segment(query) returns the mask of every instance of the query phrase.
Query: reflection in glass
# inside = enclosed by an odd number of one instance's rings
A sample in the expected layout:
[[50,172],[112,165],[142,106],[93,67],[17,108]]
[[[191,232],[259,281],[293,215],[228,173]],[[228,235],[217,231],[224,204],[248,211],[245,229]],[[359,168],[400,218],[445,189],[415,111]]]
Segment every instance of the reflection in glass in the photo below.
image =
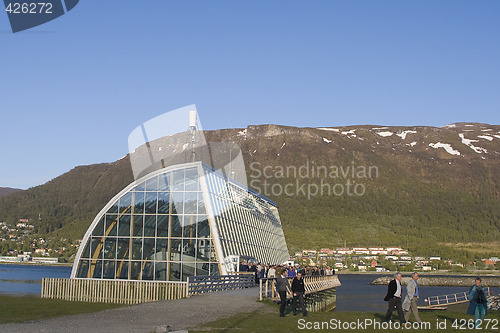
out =
[[130,274],[130,278],[133,280],[139,280],[140,278],[141,266],[141,262],[139,261],[132,261],[131,264]]
[[158,192],[158,214],[168,214],[169,212],[169,204],[170,206],[169,199],[170,197],[169,192]]
[[169,216],[165,215],[158,215],[157,220],[157,237],[167,237],[168,235],[168,224]]
[[130,236],[130,231],[131,215],[122,215],[119,217],[118,236]]
[[156,261],[155,266],[155,280],[158,281],[166,281],[167,279],[167,262],[161,261]]
[[144,237],[153,237],[155,236],[156,222],[156,215],[147,215],[145,216],[144,231]]
[[121,214],[128,213],[128,214],[132,213],[132,207],[133,197],[133,193],[131,192],[127,192],[125,195],[120,198],[119,203],[119,213]]
[[130,242],[130,238],[118,238],[117,247],[117,258],[120,259],[129,259],[129,252]]
[[173,181],[171,190],[174,191],[184,191],[184,169],[180,170],[177,170],[173,172]]
[[148,214],[156,214],[157,197],[157,193],[155,192],[148,192],[146,193],[145,206],[145,213]]
[[171,248],[170,249],[170,256],[169,260],[172,261],[181,261],[182,239],[171,239],[170,243]]
[[143,215],[134,215],[132,216],[133,220],[133,231],[132,235],[136,237],[141,237],[143,234]]
[[112,215],[106,214],[106,218],[105,235],[108,236],[116,236],[117,234],[117,226],[118,216],[116,215]]
[[159,175],[159,188],[158,186],[159,191],[169,191],[170,189],[169,184],[170,182],[171,172]]
[[87,278],[88,276],[89,265],[89,261],[87,260],[81,260],[79,266],[77,276],[79,278]]
[[148,262],[143,262],[142,280],[153,280],[154,276],[154,263],[150,261],[146,261]]
[[176,262],[173,262],[169,263],[170,267],[170,273],[169,280],[172,281],[180,281],[181,275],[181,264]]
[[133,213],[136,214],[140,214],[144,213],[144,192],[135,192],[134,195],[134,209]]
[[104,234],[104,215],[99,221],[94,229],[92,233],[93,236],[103,236]]
[[182,231],[181,220],[179,219],[183,219],[183,216],[176,215],[172,215],[171,218],[171,229],[172,227],[171,233],[171,237],[181,237],[182,235]]
[[132,241],[132,258],[130,259],[137,260],[141,260],[142,258],[142,238],[133,238]]
[[128,261],[117,261],[116,270],[116,278],[121,279],[128,279],[129,263]]
[[104,260],[103,277],[105,279],[114,279],[115,277],[115,261],[107,260],[105,262]]
[[157,239],[156,242],[156,247],[155,260],[167,261],[168,242],[168,239]]
[[104,250],[104,258],[107,259],[112,259],[116,258],[116,238],[107,238],[105,239]]
[[143,259],[146,260],[154,260],[155,252],[155,239],[153,238],[144,238],[143,247],[143,255],[144,255]]

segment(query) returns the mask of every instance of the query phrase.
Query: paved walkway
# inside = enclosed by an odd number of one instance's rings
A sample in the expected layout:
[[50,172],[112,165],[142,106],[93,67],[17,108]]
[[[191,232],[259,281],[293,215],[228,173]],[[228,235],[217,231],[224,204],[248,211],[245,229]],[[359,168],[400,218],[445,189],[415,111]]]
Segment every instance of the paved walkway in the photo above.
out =
[[0,332],[45,332],[49,333],[66,332],[142,332],[146,333],[159,331],[167,326],[171,326],[173,330],[180,330],[185,329],[240,313],[251,312],[256,310],[273,311],[267,305],[258,302],[258,287],[192,296],[186,299],[154,302],[91,313],[16,324],[10,324],[0,325]]

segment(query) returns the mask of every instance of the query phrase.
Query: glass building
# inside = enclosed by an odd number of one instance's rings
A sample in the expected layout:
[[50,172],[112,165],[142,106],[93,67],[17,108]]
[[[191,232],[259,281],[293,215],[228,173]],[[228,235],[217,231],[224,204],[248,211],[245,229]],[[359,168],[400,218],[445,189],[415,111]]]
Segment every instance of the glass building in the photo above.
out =
[[252,257],[261,263],[280,264],[288,260],[289,256],[276,204],[265,197],[228,178],[200,161],[172,166],[152,172],[129,185],[118,194],[99,212],[86,233],[79,249],[72,269],[71,278],[165,281],[185,281],[189,275],[224,275],[230,272],[229,261],[236,256]]

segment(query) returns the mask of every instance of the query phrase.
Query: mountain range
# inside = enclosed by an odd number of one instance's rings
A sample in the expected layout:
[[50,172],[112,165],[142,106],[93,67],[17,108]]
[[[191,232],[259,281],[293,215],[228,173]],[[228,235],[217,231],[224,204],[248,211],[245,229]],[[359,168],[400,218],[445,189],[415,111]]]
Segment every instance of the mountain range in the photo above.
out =
[[[267,196],[278,204],[283,227],[290,252],[300,249],[344,246],[400,246],[420,255],[437,255],[456,258],[464,261],[491,255],[498,255],[500,234],[500,126],[477,123],[458,123],[441,127],[415,126],[380,126],[372,125],[337,127],[303,128],[275,125],[253,125],[243,129],[225,129],[204,132],[208,142],[235,142],[241,149],[245,164],[249,186]],[[77,167],[45,184],[0,198],[0,221],[13,222],[20,218],[28,218],[34,224],[36,235],[81,239],[94,217],[111,198],[133,180],[129,155],[115,162]]]

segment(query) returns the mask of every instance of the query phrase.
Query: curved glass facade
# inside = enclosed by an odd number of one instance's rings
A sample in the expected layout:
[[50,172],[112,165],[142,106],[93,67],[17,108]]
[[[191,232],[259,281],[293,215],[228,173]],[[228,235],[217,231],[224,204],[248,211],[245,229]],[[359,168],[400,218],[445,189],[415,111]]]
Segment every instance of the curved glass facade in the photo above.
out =
[[73,267],[72,278],[143,280],[158,281],[185,281],[188,276],[226,274],[224,258],[230,255],[245,255],[254,257],[259,261],[267,263],[281,263],[288,260],[288,253],[276,205],[269,200],[229,180],[218,172],[200,162],[194,162],[170,167],[154,172],[131,184],[110,201],[93,221],[82,242]]

